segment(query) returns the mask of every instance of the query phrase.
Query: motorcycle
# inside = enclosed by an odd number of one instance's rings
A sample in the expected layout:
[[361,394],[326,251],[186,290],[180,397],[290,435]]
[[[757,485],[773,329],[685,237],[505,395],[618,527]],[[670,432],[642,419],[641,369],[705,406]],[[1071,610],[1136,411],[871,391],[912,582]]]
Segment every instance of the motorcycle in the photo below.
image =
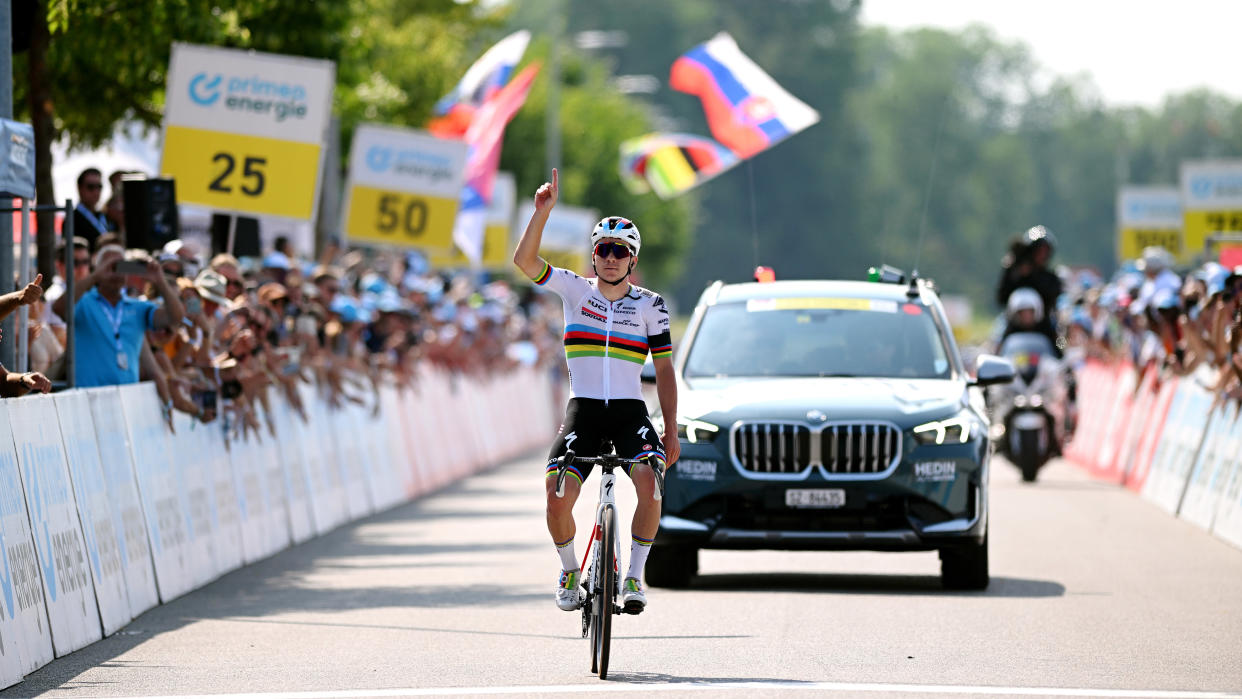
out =
[[1017,373],[1013,383],[991,386],[988,402],[994,416],[992,437],[1012,463],[1018,466],[1024,482],[1035,482],[1039,469],[1060,452],[1065,435],[1065,421],[1067,406],[1067,390],[1063,364],[1056,357],[1050,340],[1044,334],[1032,332],[1019,332],[1009,335],[1002,343],[997,354],[1013,362]]

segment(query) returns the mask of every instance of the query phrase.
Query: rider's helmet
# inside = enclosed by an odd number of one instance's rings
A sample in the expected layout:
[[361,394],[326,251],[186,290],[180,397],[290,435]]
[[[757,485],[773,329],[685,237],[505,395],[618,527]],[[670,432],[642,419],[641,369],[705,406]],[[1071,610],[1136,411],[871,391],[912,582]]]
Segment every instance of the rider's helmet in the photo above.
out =
[[1042,225],[1037,225],[1030,228],[1022,235],[1022,239],[1026,246],[1029,252],[1033,252],[1038,248],[1042,246],[1047,246],[1050,253],[1055,253],[1057,242],[1055,237],[1052,232]]
[[1009,297],[1006,309],[1006,314],[1009,320],[1014,320],[1018,313],[1025,310],[1033,310],[1035,318],[1033,322],[1041,322],[1044,316],[1044,305],[1041,297],[1035,290],[1028,287],[1023,287],[1013,291]]
[[631,249],[636,257],[639,253],[641,245],[641,237],[638,229],[633,222],[625,218],[617,216],[610,216],[600,220],[595,227],[590,238],[592,250],[601,239],[608,238],[617,238],[623,240]]

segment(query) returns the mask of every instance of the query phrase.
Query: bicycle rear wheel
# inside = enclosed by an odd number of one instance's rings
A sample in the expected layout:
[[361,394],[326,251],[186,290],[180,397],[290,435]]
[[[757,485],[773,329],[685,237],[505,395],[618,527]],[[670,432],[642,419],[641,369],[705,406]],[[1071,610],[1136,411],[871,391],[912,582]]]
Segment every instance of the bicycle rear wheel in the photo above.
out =
[[608,668],[610,648],[611,624],[616,594],[616,562],[615,558],[616,546],[614,526],[615,514],[613,508],[605,506],[602,513],[603,518],[598,545],[598,555],[596,559],[599,565],[595,577],[597,582],[593,639],[594,643],[593,672],[597,671],[600,679],[606,679]]

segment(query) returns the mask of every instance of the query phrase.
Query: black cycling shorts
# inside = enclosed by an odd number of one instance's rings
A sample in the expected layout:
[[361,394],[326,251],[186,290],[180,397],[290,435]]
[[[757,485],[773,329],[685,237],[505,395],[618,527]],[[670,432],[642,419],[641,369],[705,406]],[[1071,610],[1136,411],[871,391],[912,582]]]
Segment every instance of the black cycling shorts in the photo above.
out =
[[[566,414],[557,438],[549,454],[546,473],[556,474],[557,460],[571,449],[579,456],[600,456],[601,442],[611,439],[617,456],[623,458],[641,458],[654,455],[664,461],[665,451],[658,434],[648,417],[645,401],[634,399],[611,400],[607,404],[601,399],[571,398],[566,409]],[[567,474],[577,479],[580,485],[590,474],[594,465],[576,463],[568,467]],[[629,464],[624,470],[629,476]]]

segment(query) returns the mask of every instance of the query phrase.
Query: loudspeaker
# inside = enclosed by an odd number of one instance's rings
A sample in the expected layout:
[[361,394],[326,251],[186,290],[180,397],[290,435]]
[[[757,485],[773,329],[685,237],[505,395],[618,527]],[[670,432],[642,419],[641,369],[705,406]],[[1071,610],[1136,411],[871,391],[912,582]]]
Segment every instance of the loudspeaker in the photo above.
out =
[[126,231],[125,236],[127,247],[156,251],[162,249],[165,244],[179,238],[179,223],[174,180],[170,178],[136,178],[124,177],[122,180]]
[[[260,257],[262,253],[258,219],[249,217],[237,216],[234,245],[232,253],[235,257]],[[213,255],[228,251],[228,233],[231,215],[227,214],[213,214],[212,221],[212,249]]]

